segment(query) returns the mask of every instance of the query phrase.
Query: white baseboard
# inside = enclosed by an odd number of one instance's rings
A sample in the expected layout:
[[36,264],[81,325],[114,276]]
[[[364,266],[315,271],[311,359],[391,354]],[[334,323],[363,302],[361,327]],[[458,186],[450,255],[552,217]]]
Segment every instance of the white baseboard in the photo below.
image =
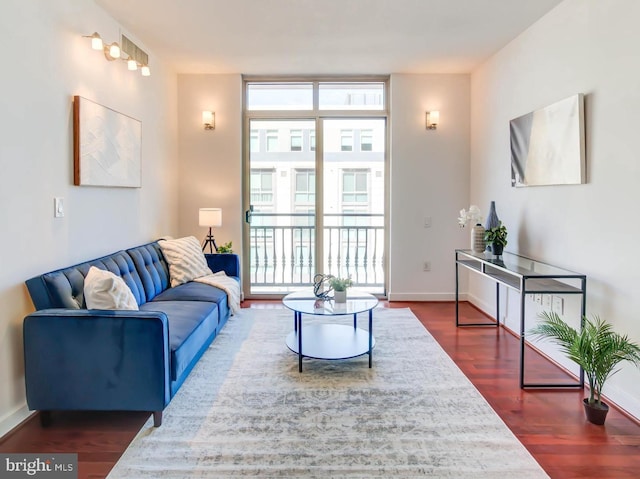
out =
[[470,293],[465,294],[468,301],[485,314],[493,318],[493,312],[495,308],[495,304],[490,304],[478,297]]
[[[455,300],[455,293],[396,293],[390,291],[387,296],[389,301],[421,301],[425,302],[432,301],[436,302],[453,301]],[[467,301],[467,295],[465,294],[459,294],[459,301]]]
[[0,422],[0,438],[8,433],[28,418],[33,414],[35,414],[35,411],[30,411],[26,404],[16,410],[3,418]]

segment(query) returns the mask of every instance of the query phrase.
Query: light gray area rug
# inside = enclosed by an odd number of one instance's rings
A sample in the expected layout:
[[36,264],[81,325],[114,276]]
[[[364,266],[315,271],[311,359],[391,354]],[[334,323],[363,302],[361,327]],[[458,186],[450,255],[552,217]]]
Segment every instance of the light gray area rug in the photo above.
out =
[[[379,309],[374,310],[374,335],[377,341],[373,357],[373,368],[369,370],[367,356],[343,361],[304,360],[304,371],[299,374],[297,356],[285,347],[285,338],[293,326],[293,314],[286,309],[244,309],[229,322],[198,364],[164,413],[163,426],[154,429],[150,419],[107,478],[112,479],[154,478],[361,478],[545,478],[546,474],[409,309]],[[359,327],[367,328],[366,315],[360,315]],[[304,323],[318,321],[314,317],[304,316]],[[337,319],[349,325],[350,316]]]

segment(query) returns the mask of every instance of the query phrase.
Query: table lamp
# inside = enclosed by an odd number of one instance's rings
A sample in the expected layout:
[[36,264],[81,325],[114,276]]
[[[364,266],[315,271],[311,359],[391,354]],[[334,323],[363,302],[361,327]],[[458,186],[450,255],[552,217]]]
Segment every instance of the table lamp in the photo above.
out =
[[216,253],[217,251],[217,247],[212,231],[212,227],[220,227],[222,224],[222,210],[219,208],[199,208],[199,225],[202,226],[209,227],[209,231],[203,243],[202,252],[204,252],[208,244],[211,254],[215,248]]

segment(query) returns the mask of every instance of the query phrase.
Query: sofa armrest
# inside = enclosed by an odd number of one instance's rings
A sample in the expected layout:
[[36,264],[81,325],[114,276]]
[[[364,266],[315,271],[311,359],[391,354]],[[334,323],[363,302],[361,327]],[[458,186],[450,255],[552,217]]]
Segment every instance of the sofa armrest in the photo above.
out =
[[222,254],[205,254],[208,266],[214,272],[224,271],[227,274],[225,275],[240,278],[240,269],[239,258],[237,254],[227,253]]
[[33,410],[124,410],[161,411],[171,400],[169,334],[167,317],[163,312],[141,311],[117,311],[58,309],[36,311],[26,317],[23,324],[24,334],[25,378],[28,407]]

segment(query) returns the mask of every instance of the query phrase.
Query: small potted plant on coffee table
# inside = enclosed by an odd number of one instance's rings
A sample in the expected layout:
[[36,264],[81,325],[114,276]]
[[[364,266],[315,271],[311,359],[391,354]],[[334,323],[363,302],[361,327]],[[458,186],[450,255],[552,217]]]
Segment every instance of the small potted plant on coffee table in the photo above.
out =
[[610,324],[596,316],[591,320],[585,317],[582,329],[578,332],[561,319],[557,313],[543,312],[540,316],[543,320],[529,332],[533,335],[548,339],[558,344],[567,357],[582,367],[589,383],[589,397],[583,400],[586,416],[589,421],[598,425],[604,424],[609,406],[601,400],[601,393],[606,380],[618,371],[616,367],[620,362],[626,360],[640,367],[640,346],[629,340],[627,336],[614,332]]
[[353,283],[350,276],[346,278],[334,277],[329,278],[329,285],[333,288],[334,292],[334,301],[337,303],[342,303],[346,302],[346,294],[347,288],[353,285]]

